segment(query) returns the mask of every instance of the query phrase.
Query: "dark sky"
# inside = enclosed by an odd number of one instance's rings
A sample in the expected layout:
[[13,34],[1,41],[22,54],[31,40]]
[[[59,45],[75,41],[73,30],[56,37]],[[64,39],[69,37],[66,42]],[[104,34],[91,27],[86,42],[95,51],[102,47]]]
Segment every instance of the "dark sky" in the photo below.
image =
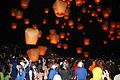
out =
[[[97,5],[91,0],[87,0],[87,3],[83,5],[80,7],[76,7],[75,4],[74,0],[72,1],[70,9],[71,9],[70,18],[71,19],[75,20],[78,18],[76,17],[81,17],[82,19],[81,23],[85,25],[86,26],[84,30],[80,31],[76,30],[75,28],[73,29],[68,28],[62,29],[61,30],[60,25],[58,25],[54,24],[54,22],[57,17],[56,17],[52,8],[52,4],[54,3],[54,0],[31,0],[28,9],[25,10],[20,7],[20,0],[2,0],[0,3],[0,40],[1,44],[8,43],[19,44],[25,46],[26,46],[24,36],[24,31],[27,27],[31,27],[33,23],[34,24],[37,24],[39,29],[43,32],[43,35],[41,39],[39,40],[38,41],[37,45],[45,45],[49,47],[51,46],[53,49],[59,53],[67,53],[65,54],[75,53],[75,48],[79,46],[83,47],[83,50],[91,52],[89,53],[94,55],[99,54],[106,54],[110,56],[113,55],[117,56],[120,52],[120,39],[112,41],[108,39],[108,33],[105,32],[101,30],[100,25],[102,24],[97,23],[92,17],[93,23],[89,23],[88,20],[91,19],[90,15],[88,14],[84,14],[80,12],[81,8],[85,6],[85,7],[89,5],[87,4],[92,4],[94,8],[90,9],[94,11],[94,9],[99,5],[103,7],[104,8],[108,7],[112,8],[112,11],[109,18],[107,20],[108,22],[112,22],[112,21],[116,22],[120,22],[120,1],[118,0],[102,0],[102,3]],[[61,42],[70,44],[68,50],[58,49],[55,48],[55,45],[50,44],[45,38],[48,33],[49,29],[52,29],[50,28],[55,28],[59,34],[61,31],[66,32],[70,32],[71,34],[69,40],[69,41],[62,40]],[[10,15],[11,9],[11,8],[15,8],[23,11],[24,13],[24,14],[23,18],[28,18],[30,19],[30,24],[26,26],[26,25],[23,24],[23,19],[22,20],[17,20],[13,17]],[[89,46],[85,46],[82,44],[82,40],[84,37],[88,37],[91,39],[91,43]],[[18,27],[16,30],[12,30],[11,27],[11,23],[14,22],[18,23]],[[49,14],[47,15],[43,13],[44,8],[49,8]],[[42,19],[44,19],[44,18],[48,20],[48,23],[45,25],[42,24]],[[104,45],[102,42],[105,38],[108,42],[108,44]],[[59,18],[61,22],[60,24],[61,24],[65,21],[61,18]],[[106,19],[103,19],[103,21],[105,20],[106,22]],[[77,21],[75,24],[77,25]],[[100,17],[102,16],[101,14]]]

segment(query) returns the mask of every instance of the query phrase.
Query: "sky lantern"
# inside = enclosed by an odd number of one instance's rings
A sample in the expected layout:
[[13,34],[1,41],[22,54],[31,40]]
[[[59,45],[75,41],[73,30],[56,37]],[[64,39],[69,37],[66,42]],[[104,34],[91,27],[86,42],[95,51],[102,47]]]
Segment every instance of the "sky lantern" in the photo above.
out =
[[26,44],[32,45],[36,45],[36,44],[38,40],[39,34],[39,30],[38,29],[28,28],[25,30],[25,38]]
[[51,35],[50,36],[50,43],[53,44],[57,44],[59,41],[59,35],[55,34]]
[[81,24],[79,24],[77,27],[78,30],[81,30],[85,27]]
[[101,12],[102,11],[102,7],[101,6],[97,6],[96,11]]
[[68,26],[73,26],[74,25],[74,21],[72,20],[68,20]]
[[70,15],[70,9],[67,8],[65,12],[64,19],[64,20],[68,20]]
[[49,12],[49,8],[45,8],[44,11],[45,14],[48,14]]
[[27,18],[24,19],[24,24],[28,25],[30,22],[31,21]]
[[55,23],[57,26],[60,22],[60,20],[59,19],[55,19]]
[[120,22],[117,22],[116,24],[116,28],[120,29]]
[[23,11],[19,10],[17,10],[16,13],[16,19],[22,19],[23,15]]
[[86,13],[87,10],[86,7],[82,7],[82,13]]
[[42,22],[42,24],[46,24],[47,23],[47,19],[43,19]]
[[46,38],[48,40],[50,40],[50,35],[47,35]]
[[62,43],[57,43],[57,48],[61,48],[62,47]]
[[111,28],[115,28],[116,27],[116,23],[115,22],[111,22],[110,25]]
[[63,29],[65,27],[62,23],[61,28]]
[[42,31],[40,29],[39,32],[38,38],[41,38],[42,36]]
[[15,17],[16,15],[16,13],[17,9],[12,8],[11,11],[11,16]]
[[65,33],[64,32],[60,32],[60,38],[63,39],[65,38]]
[[105,19],[109,18],[110,14],[109,11],[105,10],[103,12],[103,16]]
[[103,40],[103,44],[107,44],[107,40]]
[[70,36],[70,32],[66,32],[68,33],[65,35]]
[[82,0],[82,3],[85,4],[86,2],[86,0]]
[[63,49],[68,49],[68,44],[64,43],[63,45]]
[[89,52],[88,51],[84,51],[83,54],[85,58],[88,58],[89,56]]
[[77,46],[76,51],[78,54],[82,53],[82,47],[78,47]]
[[120,29],[116,31],[119,36],[120,34]]
[[76,6],[81,6],[83,2],[81,1],[83,0],[75,0],[76,4]]
[[51,29],[49,30],[50,34],[51,35],[52,35],[56,34],[56,30],[55,29]]
[[118,35],[117,34],[116,39],[120,39],[120,35]]
[[16,29],[17,27],[17,23],[13,22],[12,24],[11,22],[11,27],[12,29]]
[[100,4],[101,2],[101,0],[94,0],[96,4]]
[[80,22],[81,20],[80,16],[79,18],[78,16],[77,21]]
[[102,29],[105,31],[109,30],[108,29],[108,24],[107,23],[103,23],[102,25]]
[[109,33],[110,34],[114,34],[115,32],[113,31],[116,31],[112,28],[110,28]]
[[53,8],[54,12],[57,17],[63,17],[65,13],[67,7],[67,3],[65,1],[57,0],[53,3]]
[[47,47],[45,46],[38,46],[39,51],[39,55],[44,56],[47,50]]
[[21,0],[21,8],[26,9],[27,9],[29,4],[30,0]]
[[89,44],[90,46],[90,39],[88,38],[84,38],[84,45],[88,46]]
[[110,39],[110,40],[114,41],[112,40],[115,40],[115,36],[111,36]]
[[34,49],[29,49],[28,48],[27,53],[29,60],[32,60],[34,62],[38,60],[39,58],[39,49],[37,48],[32,48]]

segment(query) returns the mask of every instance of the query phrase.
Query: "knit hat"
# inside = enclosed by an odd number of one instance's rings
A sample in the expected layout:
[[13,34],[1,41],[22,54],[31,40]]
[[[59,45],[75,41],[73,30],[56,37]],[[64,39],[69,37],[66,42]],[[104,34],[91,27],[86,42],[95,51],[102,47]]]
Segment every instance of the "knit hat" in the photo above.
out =
[[77,66],[80,67],[84,66],[83,65],[83,62],[81,61],[79,62],[78,62]]

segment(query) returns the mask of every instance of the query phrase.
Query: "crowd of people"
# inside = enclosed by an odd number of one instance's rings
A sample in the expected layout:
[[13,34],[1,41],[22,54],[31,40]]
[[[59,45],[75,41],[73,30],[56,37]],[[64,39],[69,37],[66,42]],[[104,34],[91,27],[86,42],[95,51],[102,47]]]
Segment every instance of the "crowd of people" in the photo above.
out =
[[94,59],[90,58],[86,58],[82,59],[83,58],[68,57],[60,56],[56,54],[51,53],[49,56],[40,56],[38,60],[36,61],[29,60],[27,54],[20,54],[22,53],[15,55],[2,53],[0,55],[0,80],[120,80],[120,59],[112,59],[98,58]]

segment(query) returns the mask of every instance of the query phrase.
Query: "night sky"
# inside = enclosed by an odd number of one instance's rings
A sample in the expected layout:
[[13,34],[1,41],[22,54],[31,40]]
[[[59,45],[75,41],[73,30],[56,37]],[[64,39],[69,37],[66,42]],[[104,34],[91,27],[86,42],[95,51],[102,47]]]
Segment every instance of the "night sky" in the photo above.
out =
[[[120,1],[118,0],[102,0],[100,4],[97,4],[93,1],[95,0],[86,0],[86,3],[81,5],[79,7],[75,5],[75,1],[73,0],[69,8],[71,10],[69,20],[74,20],[74,28],[71,28],[67,26],[69,25],[65,25],[65,27],[63,30],[60,26],[66,21],[63,18],[57,18],[54,13],[52,6],[55,0],[31,0],[27,9],[22,9],[20,6],[20,0],[2,0],[0,3],[0,29],[0,43],[3,44],[9,43],[16,44],[24,46],[28,46],[26,44],[25,45],[24,30],[29,27],[32,27],[33,24],[35,24],[39,27],[37,28],[42,31],[42,36],[38,41],[36,45],[36,46],[43,45],[47,46],[49,50],[59,54],[73,55],[75,54],[76,56],[76,47],[82,47],[83,49],[83,51],[89,51],[91,56],[95,56],[106,55],[111,57],[112,56],[118,56],[120,52],[120,39],[110,40],[108,36],[109,32],[107,31],[103,31],[101,27],[102,23],[97,22],[96,18],[92,17],[89,13],[82,13],[82,8],[87,8],[85,9],[92,11],[90,12],[95,11],[95,10],[97,6],[101,6],[103,10],[104,9],[107,8],[111,8],[112,10],[108,19],[104,19],[102,13],[103,12],[100,12],[98,17],[102,18],[103,20],[103,24],[106,20],[108,23],[113,22],[120,22]],[[49,33],[50,28],[51,29],[56,29],[57,33],[63,32],[67,33],[68,32],[70,33],[69,40],[67,41],[64,39],[60,40],[61,43],[67,43],[69,46],[70,47],[66,50],[62,49],[64,48],[58,49],[57,50],[56,45],[50,43],[46,38],[46,37]],[[14,8],[15,8],[20,10],[24,12],[23,18],[19,20],[18,20],[11,16],[11,9]],[[90,38],[90,45],[88,46],[83,45],[83,38]],[[29,18],[30,19],[30,23],[29,25],[25,25],[23,22],[24,17],[25,18]],[[83,30],[77,30],[77,27],[76,27],[79,23],[84,25],[85,26]],[[16,22],[18,26],[17,27],[16,29],[12,29],[11,27],[11,23],[13,22]],[[44,9],[47,8],[49,9],[49,13],[47,14],[44,13]],[[43,19],[47,19],[47,23],[45,24],[41,23]],[[57,19],[61,20],[59,24],[55,24],[55,20]],[[81,19],[80,23],[79,21],[78,23],[77,19],[79,16]],[[88,8],[89,3],[90,4],[92,4],[92,8]],[[104,39],[105,40],[107,40],[107,44],[103,44]],[[94,21],[91,23],[88,21],[90,20]]]

